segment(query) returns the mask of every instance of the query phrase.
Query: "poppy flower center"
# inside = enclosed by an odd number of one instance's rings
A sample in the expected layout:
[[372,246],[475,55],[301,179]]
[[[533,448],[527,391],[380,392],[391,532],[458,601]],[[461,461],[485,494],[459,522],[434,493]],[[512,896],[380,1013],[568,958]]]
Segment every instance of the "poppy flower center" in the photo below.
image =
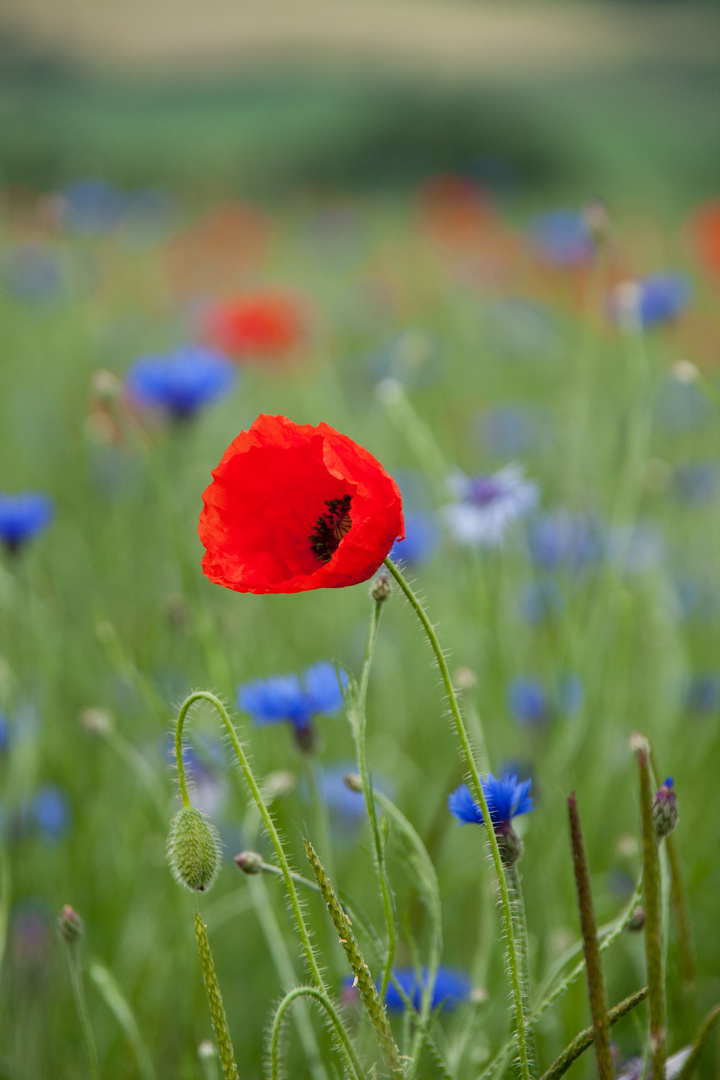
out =
[[327,511],[318,517],[312,532],[308,538],[310,545],[318,560],[328,562],[344,537],[349,532],[352,525],[350,511],[352,496],[346,495],[341,498],[326,500]]

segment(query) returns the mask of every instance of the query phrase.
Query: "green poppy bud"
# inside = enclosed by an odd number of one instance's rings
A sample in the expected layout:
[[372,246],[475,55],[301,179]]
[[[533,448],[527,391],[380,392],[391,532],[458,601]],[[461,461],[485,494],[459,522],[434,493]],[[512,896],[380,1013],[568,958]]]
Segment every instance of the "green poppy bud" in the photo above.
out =
[[167,847],[167,856],[174,877],[178,884],[192,891],[207,891],[213,884],[219,869],[221,858],[221,848],[219,836],[216,829],[200,811],[192,807],[184,807],[173,817]]

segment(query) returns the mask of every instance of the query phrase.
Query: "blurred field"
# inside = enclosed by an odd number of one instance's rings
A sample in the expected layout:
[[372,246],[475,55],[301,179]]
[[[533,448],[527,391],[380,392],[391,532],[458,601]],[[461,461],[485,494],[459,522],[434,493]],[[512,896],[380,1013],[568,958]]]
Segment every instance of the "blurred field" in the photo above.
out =
[[[53,524],[15,557],[0,551],[0,821],[2,841],[0,1076],[14,1080],[88,1076],[55,916],[69,902],[85,919],[84,957],[109,969],[132,1010],[152,1062],[142,1077],[212,1078],[197,1049],[212,1034],[192,932],[193,901],[172,882],[163,848],[178,801],[167,741],[176,706],[193,687],[213,688],[234,704],[238,684],[334,658],[359,676],[370,609],[366,586],[280,597],[232,594],[203,579],[196,531],[202,492],[229,442],[262,411],[333,426],[368,448],[399,481],[407,508],[434,522],[436,547],[409,570],[449,651],[469,719],[482,717],[489,767],[532,775],[536,809],[519,823],[534,988],[578,934],[564,796],[578,791],[600,923],[613,919],[629,899],[639,868],[636,767],[627,742],[637,729],[652,738],[663,775],[673,774],[682,810],[677,838],[694,926],[696,986],[682,989],[676,923],[670,922],[667,977],[672,1051],[682,1047],[719,996],[720,524],[717,273],[700,250],[689,218],[718,185],[711,10],[589,8],[479,9],[453,6],[439,41],[428,22],[441,5],[421,5],[416,22],[397,4],[288,8],[217,4],[200,8],[108,6],[25,4],[4,4],[14,57],[4,64],[0,305],[0,491],[43,490],[56,501]],[[439,871],[447,963],[487,993],[438,1019],[435,1034],[458,1080],[476,1080],[508,1032],[507,994],[493,886],[478,829],[457,827],[446,797],[465,778],[429,654],[408,606],[396,595],[386,605],[370,687],[367,748],[375,777],[418,830]],[[231,858],[245,846],[271,853],[248,811],[248,795],[211,711],[200,708],[190,731],[227,856],[216,889],[198,903],[209,929],[243,1080],[261,1077],[267,1019],[282,990],[260,912],[271,910],[302,976],[282,894],[274,879],[242,877]],[[300,298],[309,329],[292,363],[240,363],[237,390],[184,424],[100,396],[96,373],[104,369],[122,384],[135,359],[202,339],[202,313],[209,300],[274,288]],[[540,489],[539,509],[514,527],[499,550],[464,549],[442,523],[445,468],[486,475],[516,460]],[[297,868],[306,873],[302,835],[318,835],[311,766],[284,725],[260,728],[237,718],[260,778],[291,774],[273,807]],[[533,215],[557,205],[576,209],[596,194],[609,197],[611,232],[604,254],[571,267],[539,259]],[[693,294],[681,312],[638,335],[623,333],[607,314],[611,287],[662,270],[686,274]],[[382,920],[366,823],[350,824],[331,806],[331,847],[318,840],[342,890],[380,928]],[[136,199],[110,227],[82,232],[68,215],[68,182],[99,175]],[[538,557],[532,529],[556,514],[597,523],[604,545],[587,563]],[[132,1047],[91,977],[86,982],[104,1078],[141,1076]],[[404,917],[398,964],[412,964],[412,935],[426,948],[427,923],[404,851],[391,832],[387,861]],[[590,1019],[582,980],[541,1021],[538,1050],[546,1066]],[[612,1004],[644,982],[641,936],[625,934],[605,956]],[[317,768],[355,766],[346,718],[321,718]],[[335,990],[348,973],[322,907],[311,894],[307,908]],[[520,716],[511,691],[517,679],[539,680],[548,697],[544,716]],[[432,180],[461,173],[471,195],[438,215]],[[644,1011],[613,1029],[622,1057],[643,1052]],[[289,1077],[310,1076],[294,1030],[288,1030]],[[260,49],[294,54],[285,71],[261,70]],[[348,1025],[364,1051],[370,1043],[357,1006],[347,1007]],[[696,1075],[712,1080],[720,1063],[716,1039]],[[58,801],[47,820],[38,817],[37,795],[52,789]],[[93,733],[86,709],[109,712],[112,729]],[[411,412],[394,411],[386,379],[399,383]],[[574,706],[560,692],[570,676],[583,688]],[[358,39],[380,66],[363,72]],[[594,1076],[589,1054],[567,1075]],[[481,16],[489,32],[470,44],[470,29]],[[414,75],[430,56],[437,83]],[[200,68],[211,55],[223,69],[214,78]],[[312,70],[312,45],[331,61]]]

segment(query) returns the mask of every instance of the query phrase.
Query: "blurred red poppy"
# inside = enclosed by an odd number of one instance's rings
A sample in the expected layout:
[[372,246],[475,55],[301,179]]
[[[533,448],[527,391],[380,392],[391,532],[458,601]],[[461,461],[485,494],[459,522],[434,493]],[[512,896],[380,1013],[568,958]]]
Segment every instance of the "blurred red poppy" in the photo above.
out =
[[703,204],[695,210],[688,224],[688,233],[691,246],[704,264],[715,274],[720,274],[720,199],[714,199]]
[[207,312],[205,319],[206,333],[210,343],[237,360],[252,360],[285,359],[295,352],[307,337],[308,325],[307,314],[297,298],[279,291],[264,291],[244,295],[214,304]]
[[337,588],[364,582],[378,569],[396,539],[405,537],[400,493],[394,481],[368,451],[326,424],[298,426],[283,416],[261,415],[247,432],[242,432],[230,445],[213,474],[213,481],[204,493],[204,508],[200,516],[199,536],[206,549],[202,570],[213,582],[242,593],[292,593],[322,588]]

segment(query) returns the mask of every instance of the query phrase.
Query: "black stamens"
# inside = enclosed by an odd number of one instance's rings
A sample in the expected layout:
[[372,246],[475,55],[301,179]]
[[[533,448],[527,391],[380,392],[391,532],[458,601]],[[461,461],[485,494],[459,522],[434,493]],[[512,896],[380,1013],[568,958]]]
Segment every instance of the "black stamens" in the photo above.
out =
[[308,539],[311,547],[317,558],[325,562],[329,561],[339,545],[341,540],[350,530],[352,523],[350,515],[351,495],[346,495],[341,498],[337,498],[324,501],[329,510],[319,516],[311,534]]

